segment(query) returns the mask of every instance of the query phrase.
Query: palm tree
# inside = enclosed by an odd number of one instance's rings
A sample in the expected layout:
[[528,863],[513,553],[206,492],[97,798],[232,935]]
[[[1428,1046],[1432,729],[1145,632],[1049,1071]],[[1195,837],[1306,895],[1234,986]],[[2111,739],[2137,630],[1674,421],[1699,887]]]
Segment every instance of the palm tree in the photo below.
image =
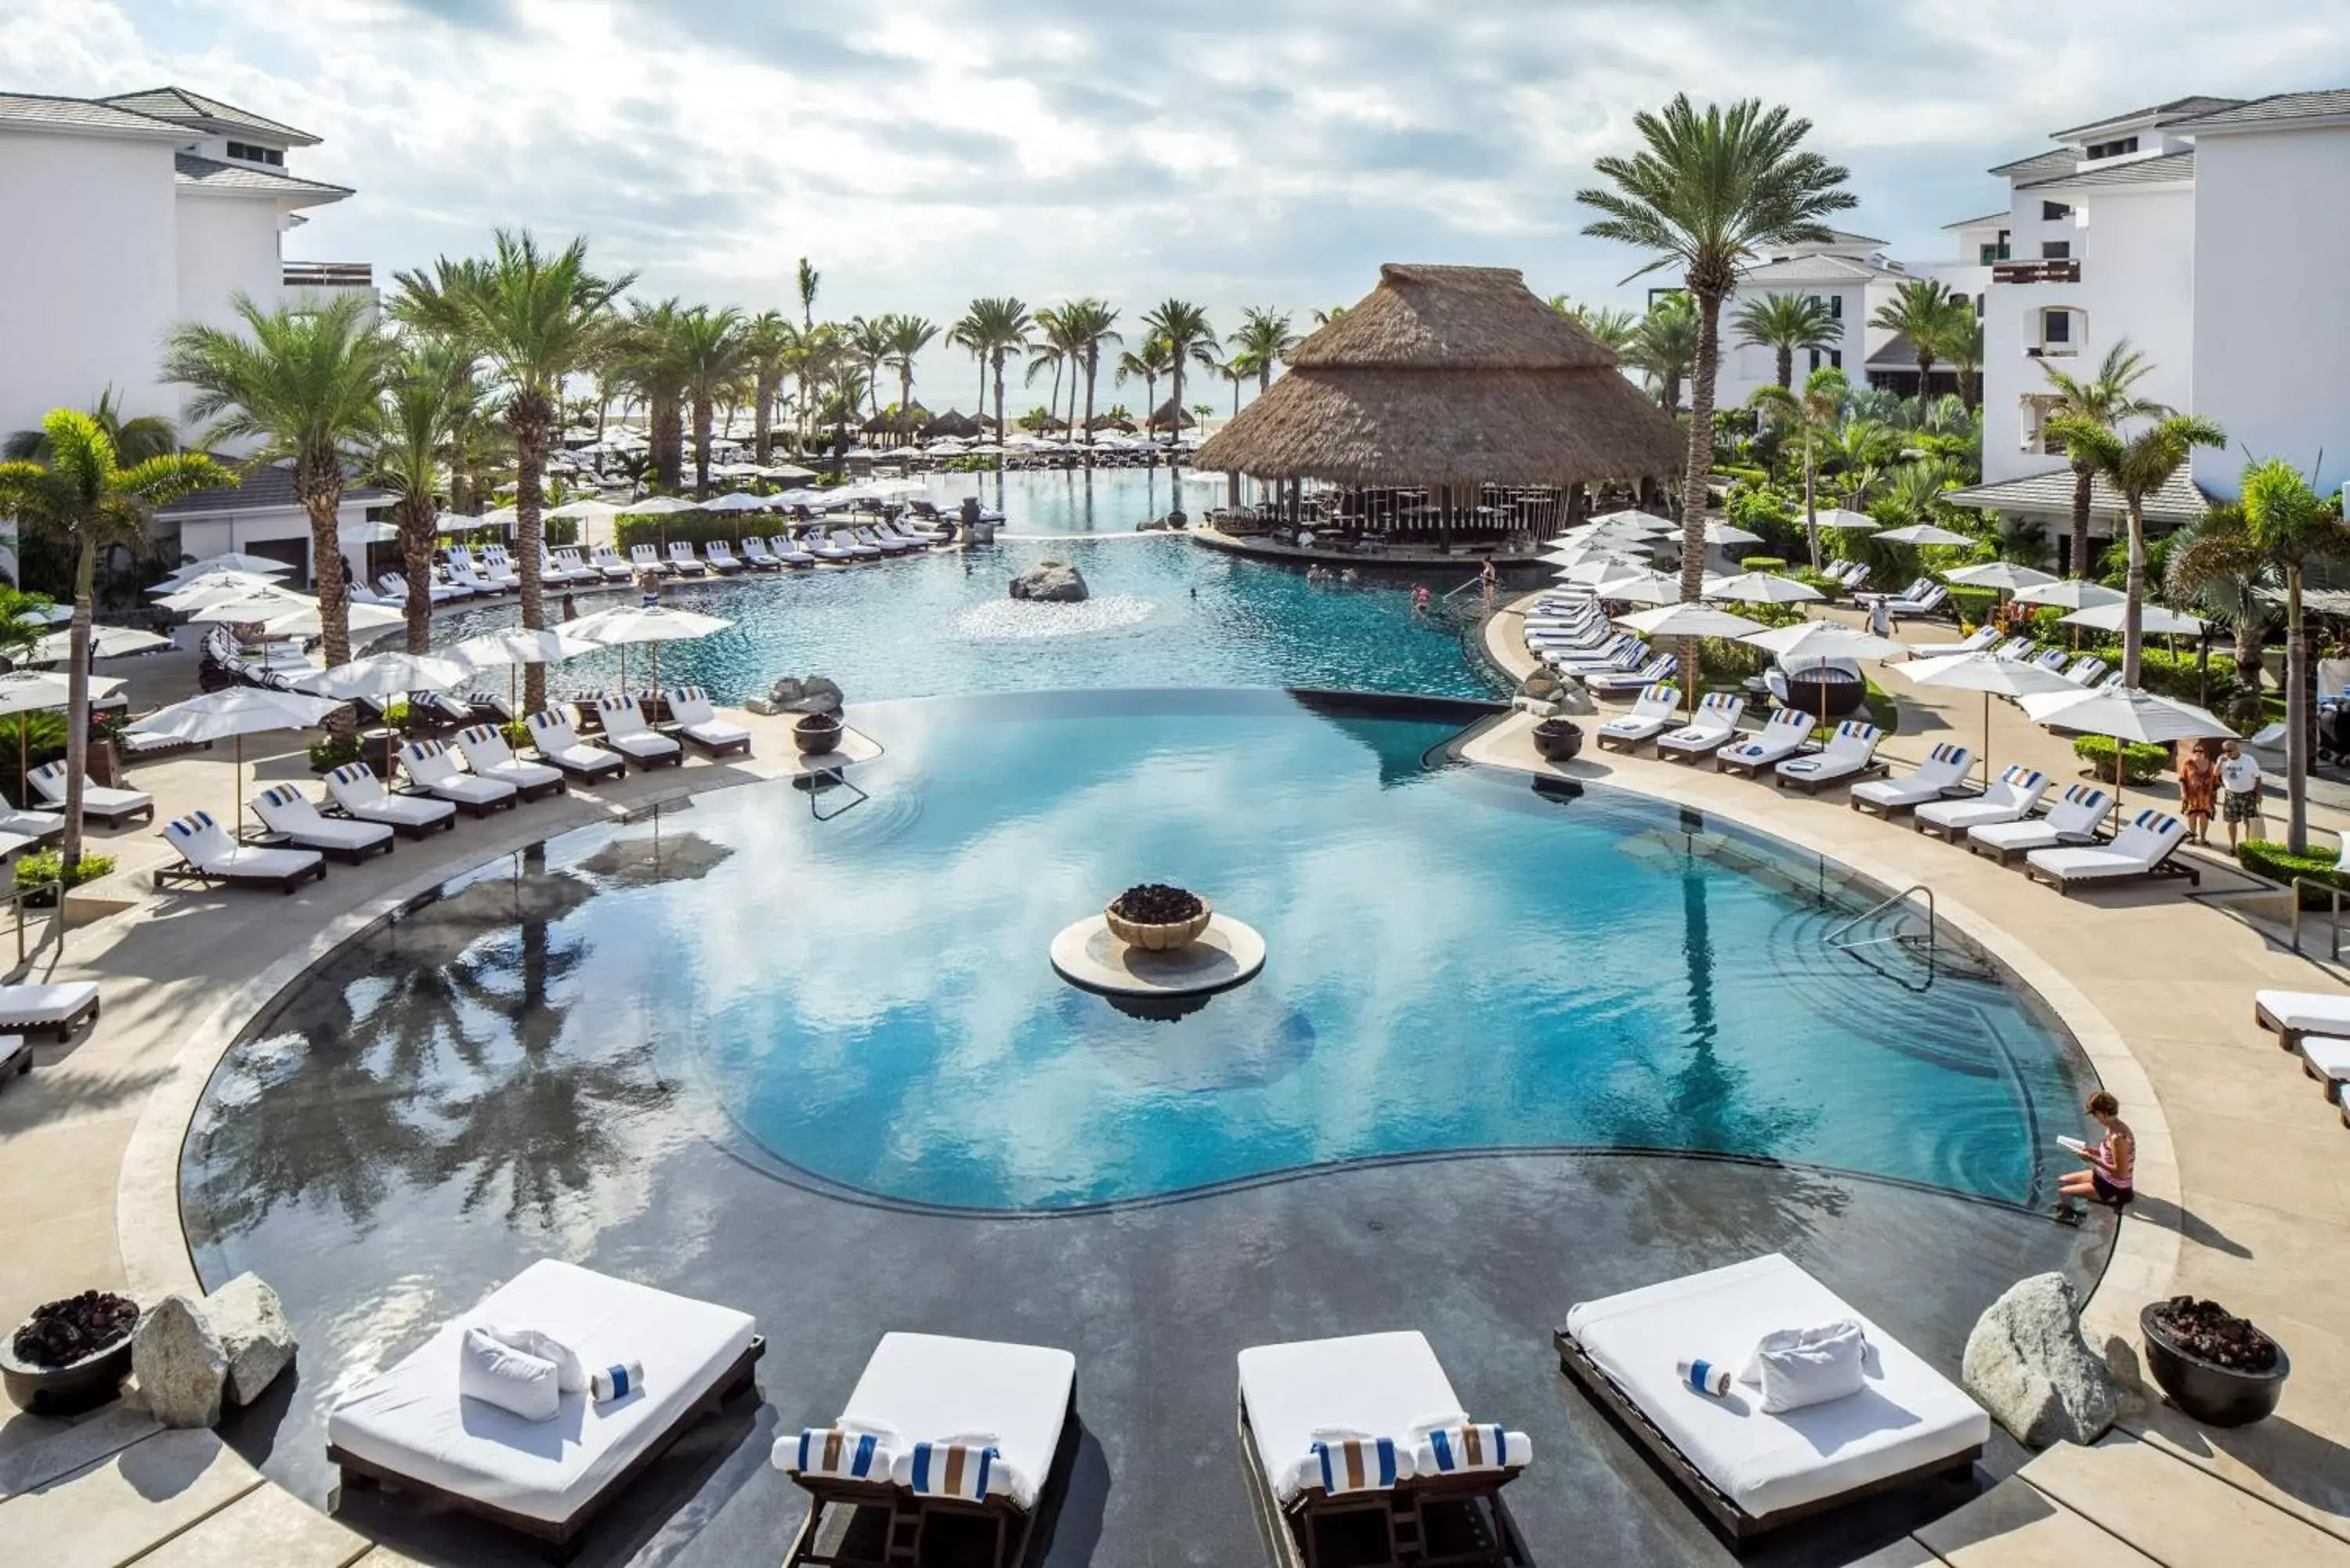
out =
[[1046,368],[1053,371],[1053,386],[1047,413],[1057,419],[1062,373],[1071,367],[1073,347],[1064,331],[1057,311],[1048,306],[1035,311],[1035,325],[1040,337],[1031,346],[1023,384],[1031,384]]
[[2195,446],[2223,448],[2226,437],[2217,423],[2195,415],[2168,414],[2126,441],[2109,428],[2086,419],[2061,415],[2048,424],[2077,461],[2085,460],[2121,498],[2126,510],[2129,533],[2124,631],[2124,682],[2132,687],[2139,685],[2142,672],[2142,610],[2147,558],[2143,513],[2144,502],[2189,462]]
[[1170,400],[1177,411],[1176,431],[1180,434],[1183,404],[1183,377],[1187,361],[1212,370],[1217,364],[1216,336],[1203,310],[1187,301],[1170,298],[1144,317],[1144,326],[1170,346]]
[[698,501],[708,497],[713,404],[721,394],[739,379],[750,361],[740,310],[731,307],[716,310],[697,306],[679,317],[676,348],[683,379],[683,390],[691,410],[695,466],[695,496]]
[[[475,263],[462,286],[445,294],[440,306],[423,312],[426,320],[476,348],[504,385],[505,420],[514,442],[516,483],[515,539],[522,626],[541,630],[546,623],[540,557],[545,537],[543,517],[545,466],[556,424],[556,401],[567,377],[593,364],[610,327],[610,303],[634,282],[633,273],[608,279],[588,271],[586,241],[576,238],[559,253],[544,252],[528,233],[499,229],[493,255]],[[525,697],[533,711],[546,705],[545,665],[525,667]]]
[[369,478],[399,496],[395,508],[405,583],[405,643],[408,652],[422,654],[431,649],[432,559],[437,530],[438,503],[460,427],[473,413],[469,364],[453,345],[426,337],[407,347],[390,375],[382,425],[369,455]]
[[1743,304],[1733,319],[1742,344],[1766,347],[1773,350],[1776,386],[1783,390],[1792,388],[1794,357],[1796,350],[1825,351],[1837,348],[1842,343],[1842,327],[1826,304],[1815,296],[1783,294],[1769,294]]
[[1958,396],[1963,408],[1971,409],[1978,401],[1979,379],[1984,358],[1984,337],[1981,318],[1963,296],[1959,296],[1937,336],[1935,347],[1941,358],[1950,362],[1959,384]]
[[1243,326],[1226,337],[1226,344],[1236,350],[1235,359],[1246,359],[1254,370],[1260,393],[1268,389],[1274,366],[1301,340],[1293,332],[1291,317],[1266,307],[1250,307],[1244,311]]
[[656,302],[630,301],[627,317],[612,321],[603,335],[598,356],[646,409],[649,442],[656,485],[671,492],[681,488],[684,440],[683,409],[688,374],[684,310],[674,297]]
[[1954,306],[1964,309],[1971,318],[1971,306],[1953,294],[1940,282],[1931,279],[1912,279],[1898,285],[1893,299],[1878,306],[1870,322],[1872,327],[1906,335],[1911,343],[1918,371],[1918,396],[1921,401],[1928,397],[1930,370],[1939,357],[1940,341],[1950,329]]
[[25,527],[72,543],[77,554],[68,677],[67,782],[61,857],[64,866],[76,868],[81,862],[83,793],[88,764],[89,652],[96,565],[100,553],[119,545],[141,546],[148,541],[151,510],[199,490],[235,483],[235,476],[203,453],[158,453],[125,469],[103,423],[91,414],[61,408],[51,411],[41,423],[40,457],[0,461],[0,514],[14,514]]
[[[135,467],[151,458],[170,454],[177,450],[177,435],[171,421],[158,414],[125,418],[111,387],[107,388],[88,412],[109,443],[119,463]],[[47,463],[50,454],[49,433],[44,426],[11,433],[0,446],[0,460]]]
[[1695,307],[1686,295],[1676,292],[1659,300],[1633,330],[1623,357],[1627,363],[1648,375],[1660,405],[1669,413],[1679,413],[1681,388],[1693,369],[1700,347],[1700,327]]
[[1574,302],[1566,295],[1552,296],[1547,302],[1553,310],[1579,326],[1603,346],[1621,357],[1629,347],[1638,326],[1638,318],[1628,310],[1607,307],[1597,307]]
[[902,315],[892,317],[889,346],[889,358],[899,369],[900,387],[899,407],[901,414],[910,419],[914,406],[912,391],[914,358],[939,337],[940,327],[919,316]]
[[1773,385],[1758,389],[1748,401],[1768,422],[1794,431],[1800,443],[1804,472],[1805,529],[1811,564],[1815,570],[1823,564],[1817,524],[1816,489],[1819,444],[1840,416],[1849,384],[1842,370],[1830,367],[1824,367],[1810,373],[1800,394],[1784,386]]
[[1122,353],[1117,368],[1116,381],[1122,386],[1129,378],[1145,380],[1147,410],[1144,416],[1146,425],[1155,418],[1158,406],[1155,394],[1156,380],[1169,372],[1172,356],[1167,341],[1154,332],[1145,337],[1139,350],[1129,350]]
[[2164,567],[2164,597],[2181,608],[2191,605],[2227,623],[2232,634],[2238,679],[2248,701],[2257,705],[2262,682],[2262,650],[2275,618],[2268,592],[2277,587],[2272,562],[2258,549],[2245,527],[2241,506],[2214,502],[2202,519],[2175,536]]
[[795,288],[803,311],[803,332],[812,332],[816,327],[813,321],[813,304],[818,291],[821,275],[806,256],[798,258],[795,273]]
[[1260,367],[1253,353],[1241,353],[1217,366],[1219,374],[1230,383],[1232,390],[1232,417],[1236,419],[1240,410],[1241,389],[1251,380],[1256,379]]
[[[1634,276],[1678,265],[1700,318],[1682,490],[1682,598],[1695,602],[1701,594],[1705,560],[1706,476],[1711,465],[1721,306],[1736,284],[1739,269],[1763,246],[1828,239],[1822,217],[1855,206],[1856,198],[1842,188],[1847,171],[1798,147],[1812,127],[1783,107],[1765,109],[1753,99],[1698,112],[1685,95],[1679,95],[1659,114],[1640,113],[1635,122],[1646,147],[1630,158],[1608,156],[1595,161],[1594,168],[1613,188],[1582,190],[1577,199],[1605,214],[1584,232],[1643,248],[1651,254]],[[1690,640],[1680,654],[1695,691],[1696,646]]]
[[1342,304],[1329,307],[1314,309],[1311,314],[1315,326],[1326,326],[1344,316],[1349,307]]
[[1854,509],[1863,509],[1882,471],[1898,461],[1904,448],[1900,431],[1887,422],[1848,410],[1827,434],[1826,452],[1844,480],[1844,491]]
[[1035,323],[1024,304],[1014,296],[974,298],[967,314],[950,335],[951,341],[972,352],[982,362],[982,396],[984,400],[990,373],[993,383],[995,439],[1000,446],[1004,435],[1003,374],[1004,358],[1011,351],[1027,345]]
[[[316,309],[265,311],[241,294],[233,304],[245,329],[244,335],[192,322],[172,332],[162,369],[163,379],[194,388],[189,416],[211,423],[204,441],[252,443],[243,461],[246,472],[290,461],[295,492],[310,524],[313,584],[319,608],[323,656],[329,669],[349,660],[348,590],[338,526],[348,462],[364,453],[383,423],[382,392],[397,355],[394,344],[368,319],[369,302],[349,296]],[[346,708],[333,714],[329,727],[338,738],[355,733],[355,716]]]
[[[848,322],[846,337],[848,349],[865,371],[869,394],[879,384],[881,367],[890,357],[894,320],[891,317],[868,317],[858,316]],[[878,415],[879,410],[877,397],[868,412]]]
[[754,449],[759,463],[769,463],[772,454],[772,418],[783,380],[790,369],[792,344],[798,333],[780,312],[768,309],[745,323],[743,337],[744,357],[753,380]]
[[[2137,396],[2130,389],[2154,368],[2122,337],[2108,349],[2094,376],[2084,381],[2043,360],[2043,372],[2054,391],[2043,428],[2053,435],[2058,421],[2085,421],[2109,431],[2132,419],[2157,419],[2172,411],[2164,405]],[[2088,539],[2094,466],[2079,454],[2068,452],[2074,477],[2071,518],[2071,566],[2074,577],[2086,577],[2089,568]]]
[[1114,328],[1119,312],[1106,301],[1090,296],[1066,304],[1059,315],[1070,343],[1077,348],[1084,376],[1084,413],[1082,427],[1090,462],[1096,391],[1104,344],[1122,344],[1122,337]]

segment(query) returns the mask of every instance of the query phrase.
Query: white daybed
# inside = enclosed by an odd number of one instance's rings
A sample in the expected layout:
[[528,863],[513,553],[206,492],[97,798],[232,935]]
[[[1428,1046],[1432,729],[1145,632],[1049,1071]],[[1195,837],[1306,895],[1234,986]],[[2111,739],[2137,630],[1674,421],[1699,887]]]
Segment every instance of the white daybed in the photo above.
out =
[[13,1033],[50,1032],[60,1041],[67,1040],[81,1023],[96,1019],[99,1011],[99,991],[95,981],[76,981],[0,985],[0,1028]]

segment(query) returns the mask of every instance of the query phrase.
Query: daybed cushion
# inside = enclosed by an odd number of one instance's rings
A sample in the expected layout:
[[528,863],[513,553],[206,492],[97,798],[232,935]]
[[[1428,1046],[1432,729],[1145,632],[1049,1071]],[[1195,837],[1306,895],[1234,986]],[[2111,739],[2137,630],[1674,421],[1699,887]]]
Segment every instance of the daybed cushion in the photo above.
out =
[[458,1390],[461,1396],[534,1423],[553,1419],[559,1411],[561,1393],[555,1362],[516,1348],[482,1326],[468,1327],[461,1340]]
[[2264,989],[2255,992],[2255,1002],[2260,1010],[2287,1031],[2350,1034],[2350,993],[2327,993]]
[[[1761,1516],[1824,1499],[1968,1451],[1988,1440],[1990,1418],[1964,1393],[1783,1255],[1774,1254],[1572,1307],[1567,1333],[1708,1480],[1749,1515]],[[1857,1320],[1874,1353],[1863,1393],[1781,1416],[1764,1416],[1751,1390],[1738,1385],[1721,1400],[1689,1389],[1676,1375],[1676,1359],[1693,1355],[1740,1365],[1762,1336],[1788,1325],[1842,1318]]]
[[[551,1522],[568,1519],[717,1383],[750,1346],[755,1325],[749,1314],[599,1274],[556,1260],[540,1260],[370,1383],[344,1397],[328,1417],[329,1443],[387,1470],[525,1516]],[[529,1324],[563,1341],[588,1365],[639,1358],[646,1366],[644,1388],[628,1398],[596,1406],[586,1393],[563,1394],[554,1419],[534,1423],[458,1397],[458,1350],[468,1325]]]
[[2298,1044],[2301,1052],[2313,1069],[2322,1076],[2331,1081],[2350,1081],[2350,1038],[2330,1035],[2304,1034]]
[[61,1024],[68,1018],[89,1005],[98,996],[98,985],[88,981],[54,983],[0,985],[0,1024]]
[[2038,848],[2028,857],[2032,866],[2062,880],[2085,880],[2140,875],[2150,869],[2150,862],[2137,856],[2119,853],[2109,847],[2082,847]]
[[1760,1387],[1765,1414],[1782,1414],[1850,1397],[1865,1389],[1865,1335],[1857,1324],[1848,1318],[1803,1328],[1784,1329],[1762,1336],[1740,1381]]
[[1280,1503],[1291,1502],[1319,1472],[1313,1443],[1342,1437],[1392,1438],[1405,1454],[1432,1415],[1459,1420],[1460,1401],[1424,1334],[1405,1331],[1252,1347],[1238,1355],[1239,1391],[1267,1484]]
[[907,1333],[884,1334],[836,1423],[847,1430],[899,1434],[904,1454],[917,1445],[986,1434],[998,1452],[989,1487],[1023,1509],[1034,1509],[1057,1451],[1071,1405],[1076,1358],[1065,1350]]

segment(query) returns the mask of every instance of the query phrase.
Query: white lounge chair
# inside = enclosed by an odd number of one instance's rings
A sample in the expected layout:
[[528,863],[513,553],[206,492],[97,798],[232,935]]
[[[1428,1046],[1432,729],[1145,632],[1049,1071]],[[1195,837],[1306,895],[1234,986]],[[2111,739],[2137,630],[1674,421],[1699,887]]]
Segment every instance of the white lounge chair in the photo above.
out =
[[706,575],[708,569],[704,562],[697,557],[690,541],[671,541],[668,549],[668,566],[674,573],[681,576],[702,576]]
[[[1573,1306],[1555,1339],[1565,1372],[1620,1419],[1624,1430],[1677,1480],[1687,1495],[1734,1540],[1744,1542],[1787,1522],[1935,1475],[1967,1473],[1990,1438],[1990,1418],[1963,1391],[1786,1257],[1773,1254]],[[1690,1390],[1676,1370],[1681,1358],[1708,1357],[1736,1368],[1765,1334],[1847,1319],[1859,1324],[1867,1349],[1861,1391],[1779,1414],[1765,1413],[1757,1389],[1737,1381],[1724,1398]]]
[[1638,670],[1623,671],[1574,671],[1589,692],[1602,695],[1642,689],[1655,683],[1670,680],[1678,670],[1678,658],[1674,654],[1654,657]]
[[1899,599],[1915,600],[1936,585],[1931,577],[1920,576],[1912,579],[1911,583],[1898,592],[1889,594],[1878,592],[1856,594],[1856,598],[1864,604]]
[[2002,639],[1996,626],[1987,623],[1979,627],[1955,646],[1946,650],[1938,649],[1929,650],[1937,653],[1968,653],[1982,651],[1994,646]]
[[1789,758],[1778,763],[1774,771],[1774,784],[1783,789],[1791,784],[1813,794],[1828,784],[1856,778],[1884,766],[1873,757],[1883,732],[1877,725],[1849,719],[1840,723],[1822,751],[1812,754]]
[[479,722],[503,724],[515,722],[513,701],[509,696],[488,691],[476,690],[466,692],[461,700],[467,705],[473,719]]
[[935,1526],[962,1521],[993,1528],[992,1551],[982,1538],[971,1561],[1002,1568],[1026,1563],[1032,1533],[1048,1487],[1061,1481],[1069,1469],[1079,1430],[1075,1417],[1076,1359],[1061,1349],[903,1333],[883,1334],[836,1421],[779,1437],[770,1457],[811,1498],[807,1514],[784,1561],[784,1568],[835,1563],[834,1545],[855,1523],[837,1515],[873,1509],[876,1541],[920,1540]]
[[0,985],[0,1028],[17,1033],[47,1033],[63,1042],[82,1023],[96,1019],[100,1010],[99,989],[95,981],[76,981]]
[[267,884],[290,896],[301,883],[326,876],[324,857],[315,850],[260,847],[240,845],[206,812],[199,811],[167,823],[162,835],[180,857],[181,865],[156,867],[153,879],[159,888],[182,881]]
[[484,546],[482,552],[482,576],[500,591],[510,591],[519,588],[521,574],[504,545],[492,544]]
[[751,752],[752,735],[748,731],[719,718],[705,691],[697,686],[670,689],[663,697],[675,730],[715,756],[739,751],[746,755]]
[[2175,857],[2174,853],[2186,839],[2187,828],[2180,819],[2153,808],[2145,808],[2106,845],[2045,848],[2030,851],[2026,857],[2026,877],[2045,882],[2065,895],[2076,885],[2163,877],[2184,877],[2191,885],[2199,885],[2199,869]]
[[2350,1039],[2340,1035],[2304,1033],[2296,1042],[2306,1075],[2322,1082],[2328,1099],[2337,1098],[2341,1085],[2350,1082]]
[[[152,796],[141,792],[97,785],[84,775],[82,812],[85,818],[110,827],[135,818],[151,821],[155,814]],[[62,759],[34,768],[26,776],[35,792],[49,805],[62,807],[66,803],[68,775]]]
[[2255,1020],[2261,1027],[2279,1033],[2281,1045],[2291,1050],[2310,1035],[2350,1036],[2350,994],[2336,992],[2312,992],[2264,988],[2254,992]]
[[574,775],[590,780],[625,773],[625,760],[618,753],[582,742],[569,720],[555,709],[531,714],[526,721],[536,750],[547,763]]
[[1846,591],[1856,591],[1868,578],[1871,571],[1866,563],[1855,562],[1849,564],[1839,576],[1838,580]]
[[1746,701],[1741,694],[1717,691],[1704,698],[1690,723],[1660,735],[1656,745],[1659,758],[1690,762],[1712,753],[1735,738]]
[[1677,685],[1669,681],[1649,685],[1642,691],[1629,712],[1598,724],[1594,731],[1595,741],[1603,748],[1610,747],[1628,751],[1661,733],[1671,722],[1681,694]]
[[467,546],[452,545],[445,551],[445,568],[453,583],[474,596],[486,596],[497,593],[500,587],[477,567]]
[[2012,660],[2024,660],[2032,654],[2034,645],[2029,637],[2014,636],[1999,642],[1991,650],[1993,657]]
[[2029,816],[2050,784],[2046,774],[2021,764],[2012,764],[1982,794],[1967,798],[1933,801],[1918,805],[1912,816],[1913,829],[1956,843],[1972,827],[2020,821]]
[[2095,843],[2096,831],[2111,805],[2111,797],[2106,789],[2078,782],[2069,785],[2043,817],[1984,825],[1968,829],[1966,843],[1970,852],[1991,855],[2002,865],[2015,853],[2064,846],[2087,846]]
[[764,571],[780,569],[784,563],[772,552],[764,537],[750,534],[743,540],[743,560],[752,569]]
[[516,785],[505,780],[481,777],[459,771],[445,747],[436,741],[420,740],[404,744],[399,751],[400,764],[416,788],[470,811],[476,818],[486,816],[492,810],[514,808],[520,799]]
[[1932,615],[1942,607],[1949,597],[1948,588],[1936,582],[1916,596],[1901,596],[1887,601],[1885,607],[1888,616],[1897,620],[1904,617],[1916,618]]
[[1874,780],[1855,784],[1848,794],[1848,803],[1853,810],[1876,814],[1888,818],[1963,789],[1974,762],[1970,749],[1959,743],[1938,743],[1914,773],[1903,778]]
[[879,547],[858,539],[853,530],[837,526],[832,533],[832,543],[853,557],[859,559],[878,559],[883,553]]
[[616,549],[608,545],[595,546],[589,562],[605,582],[626,582],[632,576],[634,569],[629,561],[621,557]]
[[650,544],[639,544],[631,546],[629,553],[629,565],[634,574],[674,575],[672,567],[660,557],[653,545]]
[[2107,660],[2095,655],[2083,655],[2062,671],[2065,679],[2084,687],[2091,687],[2107,673],[2109,667]]
[[712,540],[704,545],[705,564],[710,570],[725,575],[739,573],[744,569],[744,563],[735,556],[730,545],[724,540]]
[[[386,1482],[429,1502],[449,1505],[560,1547],[569,1545],[641,1469],[702,1418],[751,1386],[764,1344],[751,1315],[552,1260],[536,1262],[377,1377],[337,1399],[327,1417],[328,1459],[341,1469],[344,1490]],[[588,1368],[639,1363],[641,1386],[626,1397],[598,1402],[588,1389],[561,1392],[554,1417],[536,1422],[459,1392],[460,1356],[466,1330],[476,1325],[535,1329],[569,1349]]]
[[822,528],[809,531],[806,537],[805,549],[819,563],[845,564],[855,559],[852,552],[835,542]]
[[792,535],[780,534],[770,537],[770,549],[777,560],[786,566],[811,567],[817,564],[815,555],[794,541]]
[[66,820],[62,813],[8,807],[5,800],[0,800],[0,834],[36,842],[55,839],[62,835]]
[[1425,1541],[1423,1510],[1448,1510],[1462,1536],[1482,1543],[1476,1563],[1523,1564],[1527,1552],[1500,1492],[1523,1472],[1533,1455],[1525,1434],[1471,1419],[1426,1337],[1418,1332],[1393,1332],[1251,1347],[1238,1355],[1239,1425],[1244,1472],[1280,1563],[1295,1568],[1323,1561],[1319,1536],[1351,1514],[1372,1540]]
[[323,816],[299,787],[286,783],[262,791],[251,803],[258,817],[271,832],[285,836],[295,847],[317,850],[356,864],[374,852],[392,853],[397,836],[390,826],[348,818]]
[[328,791],[337,808],[359,822],[382,824],[411,838],[421,838],[432,831],[453,829],[456,807],[447,801],[388,791],[373,771],[362,763],[348,763],[331,770],[327,776]]
[[1752,775],[1798,753],[1808,745],[1814,721],[1809,713],[1798,709],[1782,708],[1773,711],[1760,732],[1751,739],[1724,745],[1714,753],[1717,772],[1731,771]]
[[478,777],[512,784],[525,800],[534,800],[548,793],[565,792],[565,774],[557,768],[516,758],[498,724],[483,724],[463,730],[454,739],[470,772]]
[[624,696],[598,698],[595,707],[604,732],[605,743],[618,751],[642,768],[683,763],[682,746],[675,740],[659,733],[650,725],[635,698]]

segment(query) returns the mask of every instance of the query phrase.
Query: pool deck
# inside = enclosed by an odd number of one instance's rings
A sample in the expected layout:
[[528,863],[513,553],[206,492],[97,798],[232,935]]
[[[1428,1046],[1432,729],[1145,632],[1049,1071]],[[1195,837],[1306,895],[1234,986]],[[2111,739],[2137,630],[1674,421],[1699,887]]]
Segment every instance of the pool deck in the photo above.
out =
[[[2064,1012],[2140,1133],[2143,1193],[2089,1306],[2092,1331],[2133,1338],[2138,1304],[2180,1290],[2217,1297],[2275,1331],[2294,1357],[2294,1376],[2277,1417],[2235,1433],[2207,1431],[2157,1406],[2094,1449],[2053,1449],[1975,1501],[1868,1557],[1872,1568],[1938,1563],[2236,1563],[2245,1560],[2350,1564],[2350,1139],[2296,1064],[2251,1024],[2251,991],[2263,985],[2333,990],[2345,974],[2282,949],[2269,898],[2229,896],[2251,886],[2213,856],[2199,899],[2165,885],[2066,898],[1950,846],[1847,810],[1838,794],[1810,800],[1734,778],[1613,754],[1552,771],[1534,754],[1521,718],[1479,736],[1470,754],[1488,764],[1598,780],[1692,805],[1825,853],[1892,887],[1929,882],[1944,914],[1998,954]],[[41,954],[36,976],[99,980],[108,1006],[100,1023],[68,1046],[40,1045],[36,1072],[0,1091],[0,1314],[75,1290],[194,1288],[175,1204],[179,1137],[213,1062],[251,1009],[324,950],[395,903],[494,855],[668,796],[795,771],[783,721],[743,717],[756,738],[752,760],[690,763],[504,813],[330,877],[290,898],[242,890],[156,893],[142,884],[167,853],[149,827],[93,836],[125,865],[90,892],[125,904]],[[16,1415],[0,1428],[0,1556],[76,1564],[396,1564],[413,1561],[298,1501],[209,1432],[165,1433],[120,1405],[74,1425]],[[227,803],[223,759],[201,753],[141,766],[133,777],[167,815]],[[1899,691],[1906,722],[1890,752],[1908,758],[1949,731],[1973,739],[1980,704],[1964,696],[1946,711]],[[134,702],[185,695],[186,668],[162,659],[134,663]],[[248,782],[307,776],[298,750],[248,749]],[[1492,621],[1488,645],[1507,669],[1527,668],[1513,616]],[[1995,755],[2043,762],[2054,742],[2017,723],[2013,749],[1995,728]]]

